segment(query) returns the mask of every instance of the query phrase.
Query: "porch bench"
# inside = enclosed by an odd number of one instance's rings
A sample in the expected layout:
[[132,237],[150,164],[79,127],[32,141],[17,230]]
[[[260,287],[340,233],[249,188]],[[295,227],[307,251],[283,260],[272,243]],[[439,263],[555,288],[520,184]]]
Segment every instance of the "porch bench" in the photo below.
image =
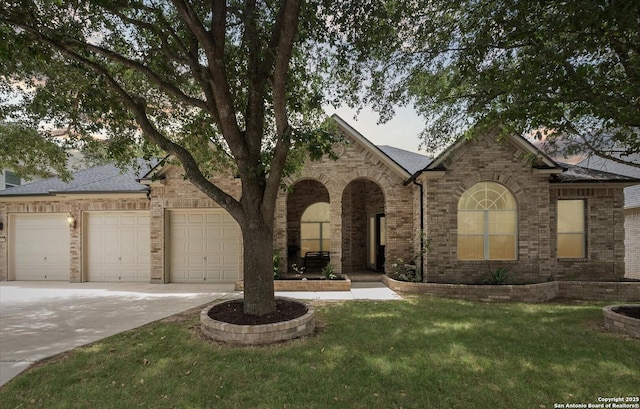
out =
[[313,252],[306,252],[304,259],[304,266],[307,271],[310,269],[321,269],[325,267],[330,261],[330,255],[329,251],[315,251]]

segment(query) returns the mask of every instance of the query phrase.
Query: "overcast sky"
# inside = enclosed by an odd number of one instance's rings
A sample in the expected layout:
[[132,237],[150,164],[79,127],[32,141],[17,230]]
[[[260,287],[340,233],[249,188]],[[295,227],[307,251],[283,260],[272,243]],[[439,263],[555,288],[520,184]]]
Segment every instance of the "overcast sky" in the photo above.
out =
[[394,118],[383,125],[378,125],[378,115],[371,110],[364,110],[357,115],[357,120],[353,119],[357,111],[346,108],[341,108],[337,110],[331,109],[326,110],[328,115],[337,114],[359,132],[368,139],[375,145],[387,145],[413,152],[425,154],[424,150],[419,150],[419,143],[418,135],[422,130],[424,125],[414,110],[410,108],[405,108],[397,109]]

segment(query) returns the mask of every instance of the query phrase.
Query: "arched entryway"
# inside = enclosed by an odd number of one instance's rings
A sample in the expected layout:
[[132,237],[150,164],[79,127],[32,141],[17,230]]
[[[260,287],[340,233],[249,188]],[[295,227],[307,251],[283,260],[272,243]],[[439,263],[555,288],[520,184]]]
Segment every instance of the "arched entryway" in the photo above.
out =
[[319,255],[326,255],[326,259],[321,260],[309,267],[318,269],[329,260],[331,233],[329,226],[330,219],[329,208],[330,199],[328,190],[323,184],[315,180],[308,179],[295,183],[287,197],[287,267],[289,272],[293,264],[304,266],[304,259],[307,254],[315,253]]
[[385,202],[384,194],[381,188],[376,182],[366,179],[358,179],[351,182],[345,187],[342,197],[342,232],[343,272],[348,274],[369,271],[383,271],[385,259],[386,233]]

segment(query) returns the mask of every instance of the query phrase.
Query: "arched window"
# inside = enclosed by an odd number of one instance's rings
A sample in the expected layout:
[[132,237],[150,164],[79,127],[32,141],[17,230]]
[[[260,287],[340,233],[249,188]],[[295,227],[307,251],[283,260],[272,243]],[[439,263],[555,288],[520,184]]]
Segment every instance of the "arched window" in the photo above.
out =
[[318,202],[309,206],[302,215],[301,220],[301,254],[306,254],[307,252],[324,251],[330,251],[330,231],[329,224],[330,218],[329,203],[323,202]]
[[462,194],[458,204],[458,260],[516,260],[517,238],[517,206],[513,195],[502,185],[492,182],[481,182],[474,185]]

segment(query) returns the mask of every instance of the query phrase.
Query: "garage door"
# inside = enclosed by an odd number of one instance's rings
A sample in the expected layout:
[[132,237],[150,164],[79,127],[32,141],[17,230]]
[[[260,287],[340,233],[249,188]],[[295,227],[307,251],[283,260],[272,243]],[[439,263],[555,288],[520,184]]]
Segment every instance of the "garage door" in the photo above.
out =
[[85,234],[84,239],[85,251],[84,255],[85,277],[87,281],[150,281],[150,242],[149,213],[145,211],[138,212],[101,212],[85,214]]
[[169,211],[169,259],[168,263],[170,280],[174,282],[226,282],[240,279],[241,238],[239,226],[225,210],[217,209],[205,211]]
[[70,280],[70,233],[65,214],[31,214],[27,215],[11,215],[10,220],[11,229],[10,242],[10,275],[17,280]]

